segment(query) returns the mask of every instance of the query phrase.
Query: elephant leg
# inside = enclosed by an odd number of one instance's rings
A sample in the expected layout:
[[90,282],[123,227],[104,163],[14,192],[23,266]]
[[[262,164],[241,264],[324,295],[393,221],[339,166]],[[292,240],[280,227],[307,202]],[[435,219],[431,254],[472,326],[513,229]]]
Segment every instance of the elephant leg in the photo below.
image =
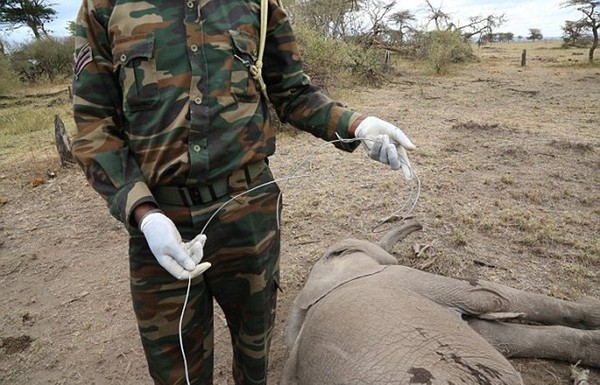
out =
[[296,375],[298,362],[298,341],[295,341],[290,351],[287,359],[281,372],[278,384],[281,385],[298,385],[298,380]]
[[[498,310],[519,313],[523,313],[523,320],[550,325],[560,325],[582,329],[600,329],[600,301],[592,299],[578,302],[562,300],[549,296],[516,289],[503,285],[480,280],[469,291],[477,298],[486,298],[493,297],[507,310]],[[495,312],[491,308],[490,313]]]
[[481,280],[466,280],[447,277],[421,271],[403,266],[392,266],[386,270],[392,270],[396,277],[398,284],[422,295],[444,306],[457,309],[463,314],[477,316],[492,313],[523,313],[522,319],[529,321],[551,325],[561,325],[585,329],[600,329],[600,300],[590,298],[577,302],[561,300],[548,296],[519,290],[503,285]]
[[570,362],[574,363],[580,361],[582,365],[593,367],[600,367],[600,330],[583,330],[560,326],[530,325],[482,320],[473,318],[467,320],[470,326],[506,357],[551,359]]
[[[478,280],[470,290],[471,294],[478,298],[494,297],[496,303],[502,304],[502,308],[495,311],[502,312],[524,313],[521,319],[528,321],[550,325],[561,325],[581,329],[600,329],[600,301],[593,298],[587,298],[577,302],[563,300],[540,294],[515,289],[504,285]],[[490,314],[496,310],[490,309]]]

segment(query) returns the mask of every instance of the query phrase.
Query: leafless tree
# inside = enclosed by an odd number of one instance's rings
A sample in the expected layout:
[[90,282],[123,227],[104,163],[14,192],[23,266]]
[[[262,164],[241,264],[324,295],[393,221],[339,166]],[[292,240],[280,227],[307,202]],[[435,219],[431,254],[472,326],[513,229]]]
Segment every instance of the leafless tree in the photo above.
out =
[[430,0],[426,0],[426,4],[429,9],[428,22],[434,22],[435,26],[437,30],[444,30],[448,29],[452,27],[451,18],[449,14],[442,11],[441,6],[436,8],[431,4]]
[[387,40],[382,36],[386,35],[389,29],[385,21],[395,5],[396,5],[396,1],[386,2],[379,0],[371,0],[364,2],[363,10],[369,19],[370,25],[370,31],[366,34],[368,38],[368,46],[373,45],[378,40]]
[[465,41],[470,39],[474,36],[488,34],[492,33],[494,28],[496,28],[506,22],[506,18],[505,13],[499,16],[492,14],[485,16],[474,16],[469,18],[469,22],[464,25],[458,25],[453,22],[450,14],[442,11],[441,7],[434,7],[429,0],[425,0],[429,10],[428,18],[429,22],[433,21],[437,30],[449,30],[447,31],[459,30]]
[[475,36],[481,36],[485,34],[491,34],[493,30],[506,22],[506,18],[505,14],[498,16],[492,14],[485,16],[478,16],[470,17],[468,24],[458,27],[464,39],[468,40]]
[[352,21],[351,15],[360,9],[360,5],[359,0],[300,0],[294,5],[293,10],[296,17],[304,21],[315,28],[325,36],[333,37],[337,38],[346,36],[350,33],[349,29]]

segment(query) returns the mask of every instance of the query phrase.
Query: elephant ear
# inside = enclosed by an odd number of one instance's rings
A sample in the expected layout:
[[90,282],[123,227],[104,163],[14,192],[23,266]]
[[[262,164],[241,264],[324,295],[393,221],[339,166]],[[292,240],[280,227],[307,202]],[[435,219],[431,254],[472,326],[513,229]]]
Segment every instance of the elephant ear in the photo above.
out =
[[328,249],[320,259],[313,266],[304,287],[296,299],[295,304],[299,309],[307,310],[314,304],[341,285],[357,279],[375,274],[383,270],[388,266],[397,263],[396,259],[390,255],[378,246],[366,241],[347,239]]
[[397,265],[398,263],[397,259],[380,246],[367,241],[349,238],[351,239],[346,239],[335,244],[325,251],[324,255],[320,258],[326,260],[339,257],[344,257],[352,255],[355,260],[365,255],[382,265]]

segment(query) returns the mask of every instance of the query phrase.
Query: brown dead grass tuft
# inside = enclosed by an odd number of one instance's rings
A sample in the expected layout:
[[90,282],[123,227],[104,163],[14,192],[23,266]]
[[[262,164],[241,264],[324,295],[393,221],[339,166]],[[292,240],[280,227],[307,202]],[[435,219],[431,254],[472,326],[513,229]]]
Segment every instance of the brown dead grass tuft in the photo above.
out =
[[565,150],[572,150],[576,152],[590,152],[596,150],[594,149],[600,145],[598,144],[587,143],[581,142],[576,142],[565,140],[560,140],[552,139],[548,145],[554,148]]
[[464,123],[459,123],[452,125],[452,129],[459,129],[477,131],[488,131],[495,130],[499,128],[499,124],[495,123],[490,124],[486,123],[478,123],[473,121],[469,121]]
[[31,344],[34,341],[33,338],[27,335],[23,335],[16,337],[4,337],[0,339],[0,349],[2,349],[6,355],[10,355],[24,352]]

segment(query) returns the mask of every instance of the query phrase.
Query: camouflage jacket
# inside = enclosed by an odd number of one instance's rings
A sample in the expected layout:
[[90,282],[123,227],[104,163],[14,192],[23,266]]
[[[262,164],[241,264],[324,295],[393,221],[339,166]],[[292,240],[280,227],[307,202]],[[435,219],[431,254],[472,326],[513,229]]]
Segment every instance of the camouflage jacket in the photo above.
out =
[[[107,201],[114,217],[129,225],[133,209],[142,202],[155,202],[150,189],[158,185],[197,186],[226,175],[248,163],[259,161],[275,152],[275,134],[266,103],[247,66],[257,60],[260,28],[260,0],[84,0],[77,19],[73,90],[75,120],[78,131],[73,139],[73,152],[91,184]],[[274,0],[269,1],[267,37],[264,58],[263,76],[269,97],[280,119],[326,140],[349,137],[348,128],[359,123],[364,117],[344,107],[313,86],[303,71],[298,48],[287,17]],[[351,151],[357,145],[337,143],[338,147]]]

